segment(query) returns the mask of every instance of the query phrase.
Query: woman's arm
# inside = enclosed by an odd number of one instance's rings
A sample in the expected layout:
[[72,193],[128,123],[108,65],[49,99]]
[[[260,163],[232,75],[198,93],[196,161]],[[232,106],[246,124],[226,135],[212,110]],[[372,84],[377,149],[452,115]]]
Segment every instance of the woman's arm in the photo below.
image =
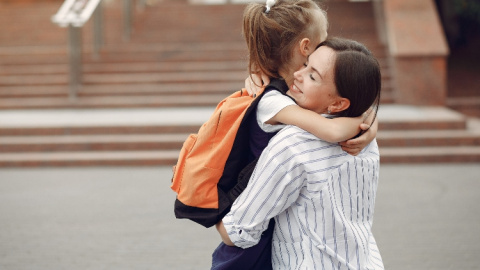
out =
[[[270,142],[261,155],[258,161],[254,172],[246,188],[234,202],[230,211],[223,219],[223,227],[228,234],[228,238],[237,246],[243,248],[247,248],[257,244],[260,239],[262,234],[268,227],[270,220],[284,211],[297,201],[300,192],[305,185],[305,177],[298,177],[305,172],[304,166],[295,162],[289,160],[298,153],[299,149],[296,145],[304,141],[306,137],[302,136],[300,131],[296,128],[286,128],[278,133]],[[303,144],[303,147],[309,148]]]
[[334,143],[343,141],[352,138],[360,132],[360,125],[363,120],[362,116],[354,118],[344,117],[340,117],[332,119],[328,119],[317,113],[300,107],[296,105],[290,105],[281,110],[266,123],[269,124],[281,124],[294,125],[311,133],[317,137],[328,142]]

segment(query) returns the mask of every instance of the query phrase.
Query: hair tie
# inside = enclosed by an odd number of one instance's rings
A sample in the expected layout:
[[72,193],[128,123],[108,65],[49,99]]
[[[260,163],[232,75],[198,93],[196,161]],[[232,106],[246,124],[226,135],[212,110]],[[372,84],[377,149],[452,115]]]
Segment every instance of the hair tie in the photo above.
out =
[[273,5],[275,4],[275,0],[267,0],[266,3],[266,9],[265,13],[268,13]]

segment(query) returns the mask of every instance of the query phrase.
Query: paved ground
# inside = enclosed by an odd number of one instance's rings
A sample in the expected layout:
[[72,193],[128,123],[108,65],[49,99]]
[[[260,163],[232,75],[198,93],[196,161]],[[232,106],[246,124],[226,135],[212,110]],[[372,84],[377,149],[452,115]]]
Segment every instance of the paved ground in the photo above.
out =
[[[0,269],[10,270],[35,269],[82,269],[209,269],[211,253],[220,240],[213,228],[205,229],[188,221],[175,219],[172,211],[174,194],[169,188],[171,173],[168,167],[122,167],[89,168],[0,169]],[[480,211],[478,196],[480,192],[480,164],[439,164],[435,165],[384,165],[381,169],[381,181],[378,194],[374,230],[387,270],[417,269],[421,270],[466,269],[480,269]]]

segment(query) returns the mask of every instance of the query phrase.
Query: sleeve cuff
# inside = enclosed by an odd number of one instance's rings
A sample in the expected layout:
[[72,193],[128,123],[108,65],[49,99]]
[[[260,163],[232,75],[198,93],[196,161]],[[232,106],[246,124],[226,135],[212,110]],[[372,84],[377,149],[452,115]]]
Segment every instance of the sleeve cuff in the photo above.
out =
[[249,234],[248,231],[237,225],[235,225],[235,223],[231,214],[227,214],[222,220],[225,228],[231,241],[235,244],[235,246],[245,249],[251,247],[255,245],[260,241],[259,237],[258,239]]

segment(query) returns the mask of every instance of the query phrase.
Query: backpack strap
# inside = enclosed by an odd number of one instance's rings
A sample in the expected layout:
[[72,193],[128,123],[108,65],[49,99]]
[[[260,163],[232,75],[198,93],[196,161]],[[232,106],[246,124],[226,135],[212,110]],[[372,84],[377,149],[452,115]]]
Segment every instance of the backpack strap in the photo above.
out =
[[[284,79],[281,79],[273,78],[270,83],[266,86],[265,90],[267,90],[273,89],[277,90],[283,94],[286,95],[287,91],[289,90],[289,86],[286,83]],[[263,91],[265,92],[267,91]]]

